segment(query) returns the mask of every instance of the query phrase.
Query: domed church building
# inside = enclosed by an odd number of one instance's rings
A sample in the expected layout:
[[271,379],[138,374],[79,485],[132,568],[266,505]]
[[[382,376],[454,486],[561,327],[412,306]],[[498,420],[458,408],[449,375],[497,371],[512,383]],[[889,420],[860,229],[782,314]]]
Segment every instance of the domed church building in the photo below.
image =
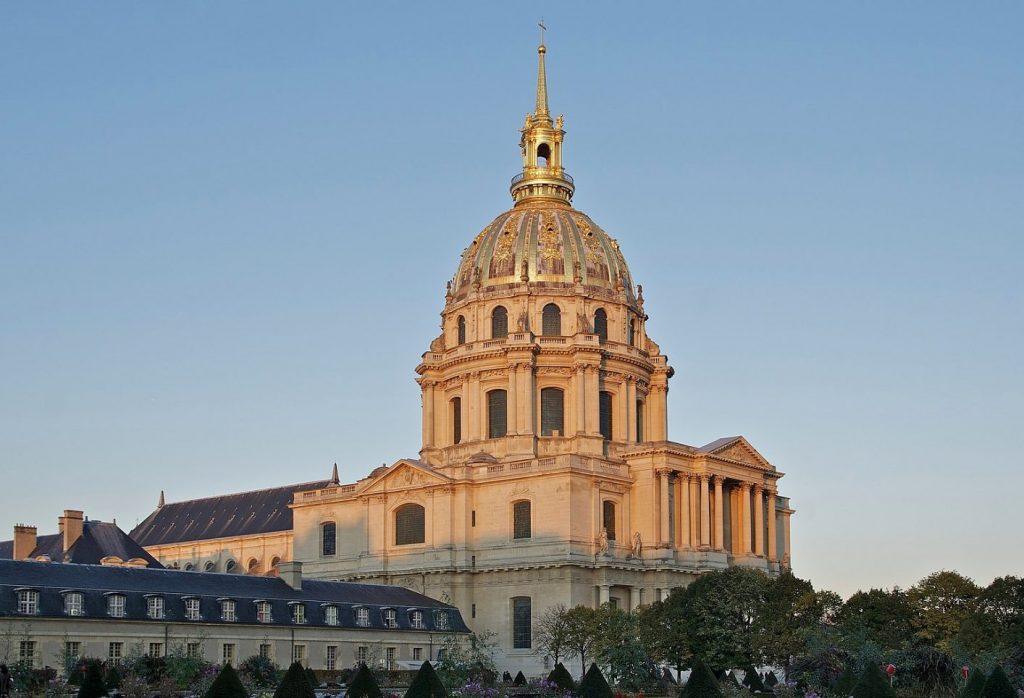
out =
[[[456,605],[471,630],[496,633],[499,668],[535,675],[549,665],[534,639],[537,621],[549,606],[614,604],[627,610],[655,601],[707,571],[740,564],[775,574],[790,565],[789,501],[778,494],[779,471],[739,435],[694,447],[668,439],[667,397],[673,370],[658,344],[648,335],[642,288],[635,284],[618,242],[572,203],[575,187],[563,160],[564,120],[549,113],[544,46],[540,45],[536,105],[521,129],[522,170],[511,182],[512,208],[499,214],[472,239],[462,255],[444,299],[442,330],[416,368],[422,395],[422,447],[417,457],[379,468],[352,485],[333,479],[296,488],[278,530],[237,530],[239,544],[258,551],[260,536],[288,536],[279,549],[301,563],[307,577],[401,585]],[[138,528],[149,551],[167,565],[201,564],[188,556],[209,542],[163,536],[159,509]],[[272,563],[236,552],[241,568],[266,572]],[[246,520],[244,502],[232,504],[240,522]],[[175,516],[188,518],[189,503],[181,503]]]

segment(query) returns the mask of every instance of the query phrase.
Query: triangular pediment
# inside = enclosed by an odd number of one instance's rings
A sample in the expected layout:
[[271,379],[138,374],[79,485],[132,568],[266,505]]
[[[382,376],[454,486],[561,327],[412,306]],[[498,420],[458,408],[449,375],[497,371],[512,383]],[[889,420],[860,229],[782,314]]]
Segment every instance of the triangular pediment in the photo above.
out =
[[451,479],[434,470],[429,466],[417,461],[409,459],[402,459],[367,479],[359,490],[359,494],[368,494],[416,489],[426,486],[444,485],[450,483]]
[[770,462],[765,459],[743,436],[736,436],[717,440],[700,448],[700,452],[722,459],[741,463],[761,468],[773,468]]

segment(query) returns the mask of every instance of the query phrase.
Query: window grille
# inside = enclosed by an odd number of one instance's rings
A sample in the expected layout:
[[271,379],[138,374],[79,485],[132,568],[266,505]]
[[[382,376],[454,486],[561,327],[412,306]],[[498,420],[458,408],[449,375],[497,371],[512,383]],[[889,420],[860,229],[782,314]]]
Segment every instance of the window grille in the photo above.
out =
[[22,589],[17,592],[18,604],[18,614],[33,615],[38,614],[39,610],[39,592],[35,590],[28,590]]
[[200,599],[196,598],[188,598],[184,600],[184,614],[186,620],[201,620],[200,607]]
[[230,622],[234,622],[237,620],[236,607],[236,603],[234,600],[226,599],[221,602],[221,617],[223,621]]
[[364,646],[357,646],[357,662],[363,664],[367,663],[368,655],[368,647]]
[[425,542],[425,508],[416,504],[406,504],[395,511],[395,545],[420,544]]
[[151,642],[149,645],[148,657],[154,657],[154,658],[163,656],[163,643],[157,642]]
[[322,533],[322,556],[334,556],[336,553],[336,526],[335,522],[326,522],[321,525]]
[[84,615],[84,598],[82,593],[78,592],[70,592],[64,595],[64,610],[66,615],[71,616],[80,616]]
[[627,341],[630,346],[634,346],[636,342],[636,323],[635,319],[630,319],[628,329],[628,334]]
[[111,664],[116,666],[120,664],[123,657],[123,652],[124,642],[110,642],[108,645],[108,660]]
[[531,537],[531,505],[530,501],[524,500],[513,503],[513,538],[518,539],[525,539]]
[[305,666],[306,664],[306,644],[293,644],[292,661],[293,663],[297,662]]
[[200,657],[200,643],[196,642],[188,642],[186,645],[186,657],[190,658],[195,659]]
[[369,613],[368,609],[364,607],[356,608],[356,624],[361,627],[365,627],[369,626]]
[[[32,640],[21,640],[19,643],[19,664],[26,668],[30,669],[34,668],[36,653],[36,641]],[[5,680],[8,680],[5,676]]]
[[542,313],[542,335],[547,336],[559,336],[562,334],[561,329],[561,313],[558,305],[551,303],[544,306]]
[[507,311],[503,306],[498,306],[492,311],[491,318],[491,337],[495,339],[502,338],[507,338],[508,334],[508,316]]
[[391,671],[395,669],[395,663],[397,651],[396,647],[387,647],[386,650],[386,670]]
[[306,624],[305,610],[305,606],[299,602],[292,605],[292,620],[294,624]]
[[549,387],[541,389],[541,436],[552,436],[556,430],[560,436],[564,436],[564,393],[562,389]]
[[422,611],[418,610],[413,610],[410,614],[410,620],[412,628],[417,629],[425,629],[424,615]]
[[507,391],[503,390],[493,390],[487,393],[488,407],[488,438],[494,439],[504,437],[507,432]]
[[151,619],[160,619],[164,618],[164,598],[157,596],[147,597],[147,616]]
[[64,656],[68,659],[77,659],[81,658],[81,641],[66,641],[64,644]]
[[256,603],[257,609],[257,620],[261,623],[268,623],[272,622],[272,610],[271,603],[267,601],[261,601]]
[[600,391],[599,396],[600,432],[605,440],[612,440],[613,418],[613,401],[612,394],[606,391]]
[[460,315],[457,321],[457,341],[458,345],[462,345],[466,343],[466,322],[465,317]]
[[272,645],[268,643],[262,643],[259,647],[259,656],[263,658],[272,659]]
[[610,542],[616,540],[616,520],[615,503],[611,501],[603,501],[603,526],[607,533],[607,537]]
[[337,626],[339,622],[338,610],[337,606],[329,605],[324,608],[324,612],[325,624],[329,626]]
[[608,337],[608,329],[607,314],[605,310],[600,308],[594,312],[593,329],[594,333],[598,336],[601,342],[607,341]]
[[393,609],[383,609],[382,614],[383,623],[386,628],[398,628],[397,619],[397,612]]
[[333,645],[328,645],[326,648],[326,669],[329,671],[335,671],[337,667],[337,646]]
[[109,616],[119,618],[125,616],[125,596],[118,594],[113,594],[107,597],[107,608]]
[[515,597],[512,599],[513,633],[513,649],[530,649],[532,645],[532,620],[531,597]]
[[457,396],[451,400],[452,410],[452,440],[453,444],[460,444],[462,437],[462,421],[461,398]]
[[[439,630],[448,630],[450,626],[450,617],[448,611],[441,610],[435,612],[434,621],[435,619],[435,628]],[[475,603],[474,608],[475,610]]]

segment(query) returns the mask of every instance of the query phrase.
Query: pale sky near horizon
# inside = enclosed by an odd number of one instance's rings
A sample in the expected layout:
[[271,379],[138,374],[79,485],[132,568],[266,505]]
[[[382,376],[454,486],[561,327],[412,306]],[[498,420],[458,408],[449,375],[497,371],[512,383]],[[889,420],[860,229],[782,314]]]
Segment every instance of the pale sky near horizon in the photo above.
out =
[[510,204],[506,186],[519,167],[518,130],[533,101],[538,17],[546,18],[551,109],[566,116],[565,165],[578,184],[574,203],[618,239],[636,280],[644,285],[649,332],[677,369],[670,396],[670,439],[696,445],[741,433],[785,474],[779,490],[793,499],[794,572],[846,596],[859,588],[909,586],[931,571],[954,568],[984,584],[1003,574],[1024,575],[1024,463],[1015,439],[1024,423],[1024,241],[1024,6],[1019,3],[650,3],[628,8],[609,3],[109,3],[0,4],[0,540],[20,521],[52,533],[65,507],[130,528],[152,510],[162,488],[171,501],[324,478],[337,461],[344,481],[418,452],[420,401],[413,370],[436,333],[445,285],[472,236]]

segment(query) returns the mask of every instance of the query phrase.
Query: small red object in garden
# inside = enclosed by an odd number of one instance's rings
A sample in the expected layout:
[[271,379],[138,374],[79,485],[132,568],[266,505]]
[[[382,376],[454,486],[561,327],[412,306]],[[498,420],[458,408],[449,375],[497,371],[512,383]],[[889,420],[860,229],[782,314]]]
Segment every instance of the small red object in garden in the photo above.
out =
[[965,681],[968,679],[970,670],[968,666],[964,665],[961,669],[961,673],[962,677]]
[[896,673],[896,669],[895,665],[891,664],[888,664],[885,670],[887,674],[891,677]]

